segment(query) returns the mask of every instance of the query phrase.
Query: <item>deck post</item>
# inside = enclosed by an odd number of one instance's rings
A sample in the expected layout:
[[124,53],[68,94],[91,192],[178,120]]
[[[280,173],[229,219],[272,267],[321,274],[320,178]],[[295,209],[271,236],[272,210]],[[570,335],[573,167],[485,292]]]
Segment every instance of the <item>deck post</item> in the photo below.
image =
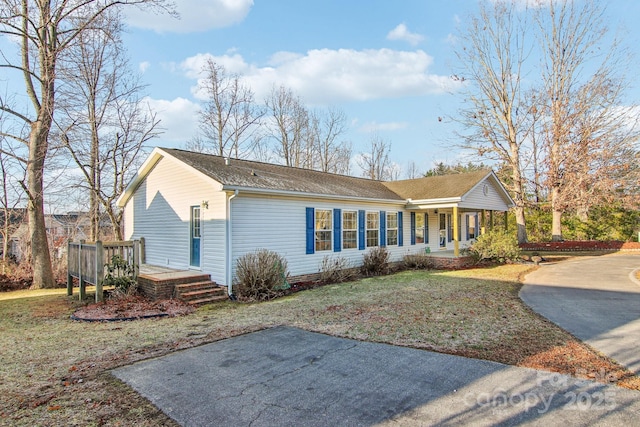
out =
[[79,300],[81,301],[85,298],[86,294],[86,283],[84,279],[82,268],[82,247],[86,240],[80,240],[79,247],[78,267],[79,281]]
[[98,240],[95,244],[96,246],[96,265],[96,274],[95,278],[96,290],[95,301],[99,302],[103,301],[103,291],[104,269],[104,250],[103,246],[102,241]]
[[146,262],[146,258],[145,249],[146,251],[145,242],[145,238],[141,236],[139,240],[140,244],[139,264],[145,264]]
[[453,210],[453,229],[454,251],[454,255],[455,257],[459,257],[459,233],[458,235],[459,227],[459,222],[458,207],[454,205]]
[[491,210],[489,212],[489,228],[491,231],[494,227],[494,212],[495,211]]
[[70,272],[71,271],[70,266],[70,262],[72,261],[72,257],[70,256],[71,252],[71,241],[69,240],[68,239],[67,246],[67,296],[71,296],[73,291],[73,278]]
[[134,240],[133,243],[133,248],[132,259],[134,271],[133,272],[133,280],[137,280],[138,275],[139,271],[140,259],[140,248],[141,244],[138,240]]

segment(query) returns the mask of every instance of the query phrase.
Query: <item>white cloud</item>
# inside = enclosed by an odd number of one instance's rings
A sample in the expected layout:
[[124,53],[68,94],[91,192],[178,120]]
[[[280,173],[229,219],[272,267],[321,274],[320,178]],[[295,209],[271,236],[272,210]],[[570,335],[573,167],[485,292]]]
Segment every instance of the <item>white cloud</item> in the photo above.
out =
[[[197,79],[200,74],[205,60],[210,57],[217,63],[222,64],[231,72],[241,74],[246,84],[252,88],[258,100],[264,99],[273,86],[284,85],[300,95],[304,101],[310,104],[322,105],[348,101],[362,101],[366,100],[437,94],[453,90],[460,84],[451,80],[448,76],[431,74],[427,71],[433,62],[433,58],[421,50],[411,51],[398,51],[389,49],[367,50],[338,49],[319,49],[309,51],[304,55],[287,52],[278,52],[272,56],[267,66],[262,67],[247,63],[239,54],[216,56],[208,54],[200,54],[186,59],[179,66],[188,77]],[[197,90],[193,88],[194,93],[198,98]]]
[[150,68],[151,64],[151,63],[147,61],[144,61],[139,64],[139,69],[141,73],[144,73]]
[[404,129],[408,127],[408,122],[391,122],[381,123],[373,122],[369,122],[362,125],[358,130],[365,133],[374,133],[380,131],[391,131],[395,130]]
[[424,36],[419,34],[410,32],[407,27],[403,22],[397,26],[387,34],[387,40],[394,40],[405,41],[414,46],[424,40]]
[[147,98],[146,100],[149,104],[151,109],[155,112],[160,120],[160,127],[165,131],[153,143],[162,145],[162,143],[182,146],[198,132],[198,114],[200,107],[196,103],[180,97],[172,100],[167,100]]
[[179,19],[164,13],[133,7],[126,8],[126,20],[130,26],[162,32],[189,33],[206,31],[211,29],[227,27],[239,23],[246,17],[253,5],[253,0],[175,0],[176,11],[181,15]]

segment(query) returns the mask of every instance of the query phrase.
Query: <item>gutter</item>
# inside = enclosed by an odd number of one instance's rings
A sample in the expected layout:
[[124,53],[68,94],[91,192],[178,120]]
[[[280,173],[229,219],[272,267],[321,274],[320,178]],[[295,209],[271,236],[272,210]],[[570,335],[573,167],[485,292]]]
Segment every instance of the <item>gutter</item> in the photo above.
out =
[[228,290],[228,295],[231,300],[235,300],[237,298],[233,292],[232,285],[233,276],[232,273],[232,232],[231,209],[231,201],[239,195],[239,190],[235,189],[234,193],[226,198],[226,235],[225,256],[226,266],[225,270],[226,282]]
[[407,201],[403,199],[381,199],[352,196],[341,196],[328,194],[314,193],[309,193],[298,191],[283,190],[263,189],[252,187],[248,187],[229,185],[223,185],[222,190],[227,192],[232,191],[242,191],[249,194],[254,194],[277,195],[285,197],[298,197],[336,200],[336,199],[362,202],[391,204],[406,205]]

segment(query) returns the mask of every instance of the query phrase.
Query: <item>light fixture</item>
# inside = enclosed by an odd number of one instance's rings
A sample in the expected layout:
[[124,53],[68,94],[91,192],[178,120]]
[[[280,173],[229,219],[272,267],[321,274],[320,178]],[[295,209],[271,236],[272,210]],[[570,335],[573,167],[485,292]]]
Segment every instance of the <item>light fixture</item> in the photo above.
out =
[[207,209],[209,208],[209,204],[208,200],[203,200],[201,203],[202,210],[203,209]]

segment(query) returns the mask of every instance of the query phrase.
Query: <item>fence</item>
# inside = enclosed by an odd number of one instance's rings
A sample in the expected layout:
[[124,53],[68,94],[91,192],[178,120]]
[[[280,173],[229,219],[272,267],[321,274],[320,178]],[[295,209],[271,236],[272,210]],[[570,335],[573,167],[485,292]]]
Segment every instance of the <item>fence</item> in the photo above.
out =
[[90,243],[82,242],[68,242],[67,259],[68,264],[67,277],[67,295],[73,295],[73,280],[77,279],[79,283],[79,297],[81,301],[86,295],[86,284],[88,283],[96,286],[96,302],[103,300],[103,291],[102,287],[105,274],[105,264],[109,264],[114,256],[119,256],[133,267],[134,279],[138,276],[140,263],[144,261],[144,241],[134,240],[133,241],[105,242],[98,241]]

